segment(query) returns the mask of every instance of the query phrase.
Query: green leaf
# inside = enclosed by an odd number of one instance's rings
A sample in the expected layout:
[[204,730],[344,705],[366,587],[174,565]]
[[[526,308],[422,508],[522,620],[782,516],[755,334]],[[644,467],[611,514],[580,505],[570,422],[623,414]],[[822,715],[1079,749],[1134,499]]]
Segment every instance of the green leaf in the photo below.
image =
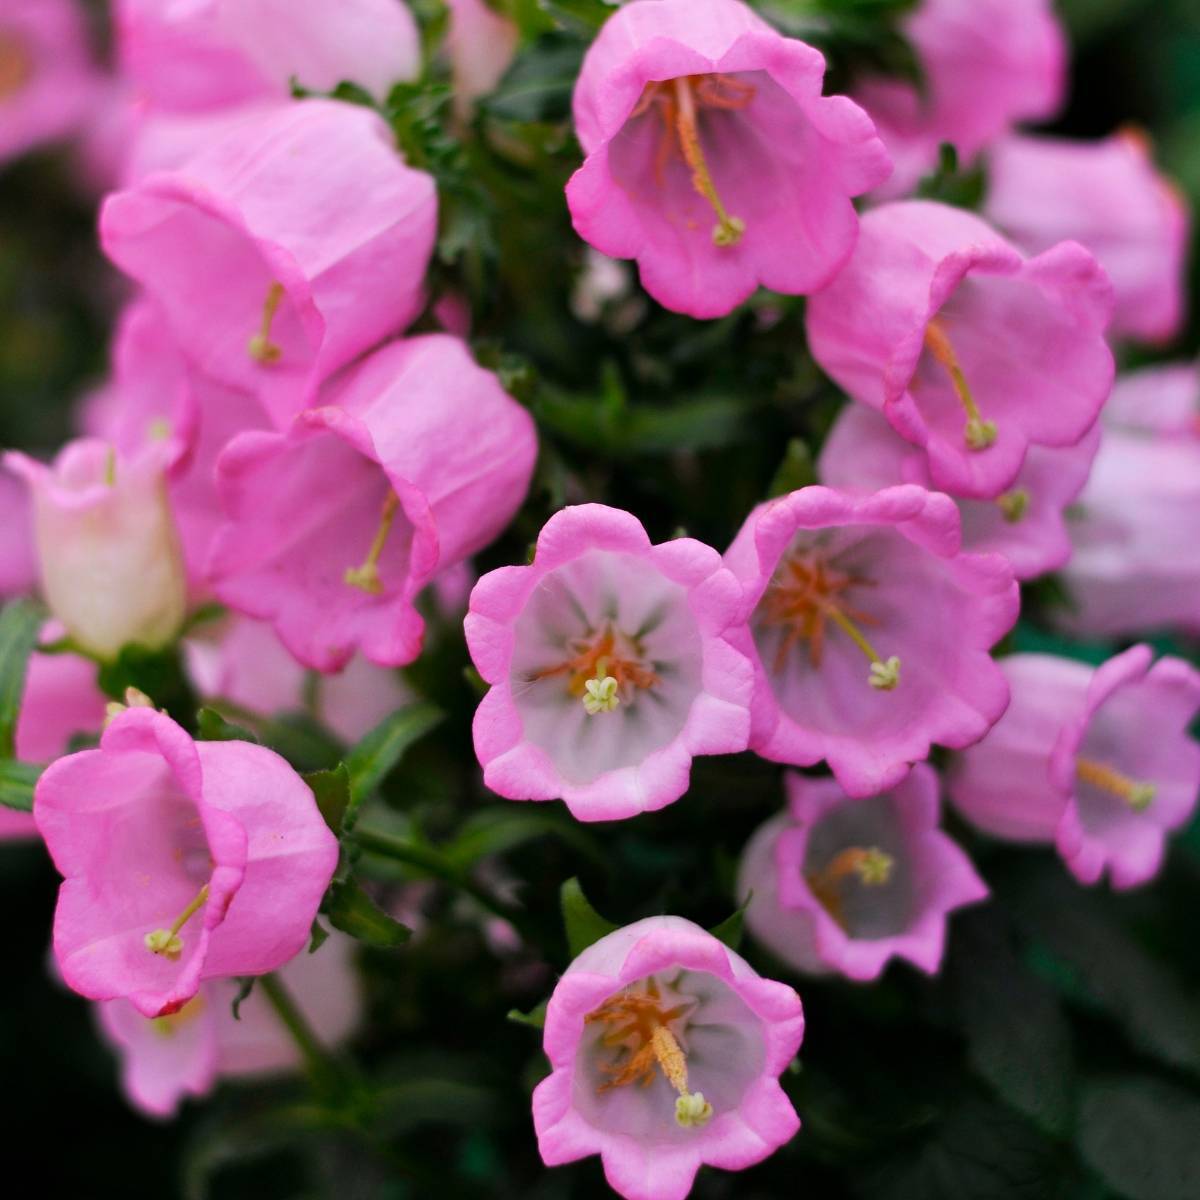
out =
[[148,696],[155,707],[166,710],[171,717],[186,726],[194,719],[198,706],[197,699],[185,672],[179,647],[175,646],[154,650],[138,645],[125,646],[114,661],[102,664],[98,673],[98,683],[102,691],[115,701],[124,702],[127,689],[133,687]]
[[204,706],[197,715],[197,731],[199,739],[205,741],[226,741],[239,740],[257,743],[258,739],[251,731],[228,721],[214,708]]
[[344,761],[349,774],[351,800],[343,818],[343,828],[347,833],[353,829],[362,802],[398,764],[408,748],[441,722],[444,714],[436,706],[426,703],[417,703],[392,714],[367,734],[350,752]]
[[1157,1078],[1130,1076],[1101,1080],[1086,1088],[1082,1098],[1077,1142],[1083,1158],[1117,1194],[1132,1200],[1195,1200],[1200,1182],[1200,1101],[1195,1094]]
[[17,600],[6,605],[0,612],[0,758],[12,758],[15,752],[15,732],[23,694],[28,660],[35,647],[42,618],[35,606],[27,601]]
[[753,896],[752,890],[738,909],[729,917],[710,929],[709,933],[735,952],[740,948],[743,935],[745,915]]
[[555,21],[557,25],[567,31],[590,37],[597,31],[613,13],[615,5],[604,0],[538,0],[538,7]]
[[43,770],[41,766],[19,762],[11,759],[0,760],[0,806],[25,813],[32,812],[34,788]]
[[805,441],[799,438],[794,438],[789,441],[784,458],[776,472],[767,493],[767,499],[779,497],[817,483],[817,474],[811,450]]
[[401,945],[411,937],[411,930],[382,911],[353,878],[332,887],[322,908],[323,913],[334,927],[370,946],[388,949]]
[[568,947],[573,959],[589,946],[619,927],[599,915],[587,899],[577,878],[572,877],[562,885],[560,900]]
[[548,1001],[544,1001],[528,1013],[524,1013],[517,1009],[512,1009],[506,1014],[507,1020],[513,1023],[541,1030],[545,1023]]
[[350,776],[345,763],[340,763],[335,769],[305,774],[304,779],[314,794],[318,808],[330,829],[337,835],[341,836],[345,816],[350,804]]
[[464,822],[454,840],[443,847],[444,856],[458,871],[466,871],[483,858],[507,852],[538,838],[554,835],[600,867],[605,866],[605,856],[594,837],[575,822],[559,813],[512,805],[482,810]]
[[325,929],[318,920],[314,919],[310,931],[310,941],[307,953],[311,954],[317,952],[329,937],[329,931]]
[[564,121],[569,115],[571,95],[581,64],[583,47],[577,43],[545,39],[519,58],[494,92],[480,101],[483,111],[494,118],[523,123]]

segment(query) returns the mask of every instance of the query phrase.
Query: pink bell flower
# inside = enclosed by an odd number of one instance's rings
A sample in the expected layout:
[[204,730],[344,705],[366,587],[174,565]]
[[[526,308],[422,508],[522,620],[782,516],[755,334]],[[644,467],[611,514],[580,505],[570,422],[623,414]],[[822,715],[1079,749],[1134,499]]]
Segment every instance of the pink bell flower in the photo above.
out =
[[338,862],[338,844],[319,813],[310,789],[282,758],[261,746],[239,741],[197,743],[164,714],[139,706],[114,716],[98,747],[61,758],[45,771],[35,789],[34,819],[57,867],[64,876],[54,920],[54,952],[65,982],[81,995],[98,1000],[125,998],[146,1017],[175,1013],[196,995],[203,980],[268,973],[283,965],[303,949],[319,904]]
[[90,438],[70,442],[49,467],[14,451],[4,456],[5,465],[24,479],[33,497],[35,535],[42,592],[51,611],[82,651],[104,660],[114,659],[126,645],[136,644],[155,650],[169,643],[178,633],[186,612],[186,590],[181,548],[167,494],[164,470],[170,456],[166,446],[154,445],[135,457],[123,459],[107,444]]
[[6,162],[46,142],[56,141],[76,131],[101,86],[101,78],[93,63],[82,13],[75,0],[5,0],[0,16],[0,162]]
[[155,175],[105,200],[100,219],[102,245],[111,259],[141,284],[162,309],[177,343],[196,368],[221,383],[256,395],[280,425],[310,403],[323,380],[387,336],[400,332],[418,313],[424,302],[424,275],[435,237],[436,199],[432,178],[403,164],[383,120],[365,108],[334,101],[310,100],[269,110],[242,124],[177,170]]
[[837,973],[862,982],[876,980],[893,958],[905,959],[928,974],[937,974],[942,960],[950,912],[985,899],[989,893],[964,851],[939,828],[938,776],[927,764],[919,764],[894,788],[867,799],[849,799],[835,781],[787,773],[788,811],[762,825],[745,847],[739,874],[738,895],[752,894],[746,918],[749,931],[782,961],[809,975]]
[[0,513],[4,514],[0,526],[0,598],[18,596],[32,591],[37,582],[37,564],[29,492],[23,481],[0,461]]
[[805,1027],[800,997],[787,985],[760,978],[740,956],[690,921],[672,915],[649,918],[609,933],[578,956],[559,981],[547,1008],[543,1045],[553,1071],[533,1092],[533,1116],[542,1160],[551,1167],[599,1153],[608,1183],[624,1200],[685,1200],[701,1165],[740,1171],[763,1160],[793,1137],[801,1123],[777,1079],[798,1052]]
[[1186,275],[1190,228],[1190,211],[1182,191],[1155,170],[1145,136],[1129,129],[1107,139],[1091,142],[1014,135],[995,144],[989,155],[988,192],[984,207],[987,218],[1030,252],[1039,253],[1070,237],[1090,249],[1112,280],[1116,300],[1110,335],[1152,342],[1167,341],[1178,333],[1184,321],[1186,305]]
[[932,484],[957,496],[993,499],[1012,487],[1031,445],[1062,448],[1076,445],[1092,427],[1112,387],[1114,361],[1103,336],[1112,308],[1112,286],[1092,255],[1077,243],[1065,242],[1029,260],[971,212],[933,202],[915,201],[885,205],[864,215],[859,243],[847,267],[828,288],[811,298],[806,316],[810,347],[817,362],[853,399],[883,413],[898,433],[926,452]]
[[494,375],[476,366],[464,344],[448,335],[433,334],[393,343],[365,359],[323,397],[324,405],[301,414],[287,433],[250,433],[235,440],[220,460],[217,476],[229,519],[216,538],[208,572],[217,597],[237,611],[272,622],[285,645],[305,665],[321,671],[338,671],[358,650],[380,666],[409,663],[419,654],[425,625],[412,602],[434,575],[479,550],[504,530],[526,495],[538,448],[530,414],[505,393]]
[[743,587],[742,620],[732,640],[754,663],[750,748],[769,760],[807,766],[826,760],[842,788],[852,796],[870,796],[897,786],[914,762],[926,759],[933,743],[956,748],[978,742],[1002,714],[1009,700],[1005,678],[988,651],[1014,626],[1020,597],[1009,562],[1000,556],[961,553],[959,516],[951,498],[909,484],[862,496],[812,486],[759,506],[750,514],[724,559]]
[[714,549],[687,537],[653,545],[640,522],[627,512],[595,503],[561,509],[543,527],[530,565],[503,567],[484,576],[473,591],[464,627],[473,662],[490,687],[474,717],[474,744],[489,789],[514,800],[564,799],[573,816],[584,821],[614,820],[664,808],[686,792],[694,755],[736,753],[747,746],[751,679],[749,663],[729,642],[730,627],[739,614],[740,589]]
[[[297,1070],[302,1066],[295,1042],[260,990],[256,988],[239,1006],[239,1019],[234,1018],[231,1005],[238,992],[238,983],[230,978],[207,981],[178,1013],[148,1019],[122,998],[101,1003],[96,1009],[100,1029],[120,1059],[122,1088],[130,1103],[150,1118],[173,1117],[186,1097],[206,1097],[221,1079],[255,1079]],[[334,1047],[351,1036],[359,1022],[363,1005],[362,992],[353,964],[354,940],[333,931],[317,953],[300,953],[280,969],[279,976],[311,1029],[324,1045]]]
[[[973,553],[1000,553],[1010,560],[1017,580],[1028,580],[1060,568],[1069,560],[1072,550],[1065,513],[1084,487],[1101,440],[1098,424],[1076,446],[1059,449],[1032,445],[1011,488],[992,501],[955,498],[961,518],[963,550]],[[881,415],[861,405],[848,405],[841,413],[822,448],[818,470],[820,481],[831,487],[868,493],[905,482],[932,488],[925,454],[898,435]]]
[[979,828],[1009,841],[1054,844],[1073,875],[1083,884],[1095,884],[1107,870],[1114,888],[1127,889],[1149,882],[1161,868],[1167,834],[1182,827],[1192,817],[1200,791],[1200,748],[1187,732],[1200,710],[1200,673],[1180,659],[1165,657],[1153,664],[1152,648],[1140,644],[1094,669],[1082,663],[1047,655],[1023,654],[1001,660],[1012,689],[1011,708],[984,741],[956,758],[947,776],[948,793],[959,812]]
[[1059,615],[1059,624],[1079,636],[1131,636],[1171,629],[1200,633],[1200,544],[1194,534],[1200,522],[1200,375],[1192,365],[1174,365],[1135,372],[1120,380],[1106,409],[1101,447],[1087,485],[1072,511],[1069,526],[1074,549],[1063,575],[1072,606]]
[[574,125],[587,159],[568,184],[567,197],[576,231],[588,243],[610,257],[637,260],[644,288],[663,306],[699,318],[722,317],[761,285],[788,294],[805,294],[825,285],[844,264],[854,244],[858,221],[851,199],[882,183],[891,167],[867,114],[845,97],[822,97],[825,59],[802,41],[783,37],[739,0],[635,0],[614,11],[589,49],[574,92]]
[[1020,122],[1049,120],[1059,111],[1066,93],[1068,46],[1064,32],[1054,13],[1053,0],[923,0],[900,27],[912,46],[923,74],[923,95],[910,81],[870,76],[855,89],[855,99],[869,111],[895,164],[895,172],[880,193],[890,198],[908,194],[924,175],[935,167],[941,143],[953,143],[963,164],[972,165],[981,150]]
[[472,101],[493,91],[508,69],[517,51],[519,32],[514,22],[493,9],[485,0],[446,0],[449,11],[449,26],[446,38],[446,48],[450,58],[455,100],[459,113],[469,112]]

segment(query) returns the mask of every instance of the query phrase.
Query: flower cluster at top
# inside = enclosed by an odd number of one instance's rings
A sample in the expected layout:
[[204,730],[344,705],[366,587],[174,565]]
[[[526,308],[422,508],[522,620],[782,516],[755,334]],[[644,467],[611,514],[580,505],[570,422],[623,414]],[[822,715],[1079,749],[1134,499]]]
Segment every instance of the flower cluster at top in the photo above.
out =
[[[419,660],[429,621],[459,614],[481,691],[472,736],[485,787],[511,801],[561,801],[581,823],[633,819],[685,798],[695,756],[751,753],[784,767],[781,809],[745,845],[736,884],[750,934],[792,972],[875,981],[894,957],[937,973],[952,911],[987,899],[986,883],[940,822],[943,796],[970,825],[999,839],[1051,845],[1080,884],[1145,885],[1200,796],[1200,671],[1139,643],[1098,665],[1011,649],[1024,584],[1057,571],[1076,602],[1060,619],[1069,634],[1133,639],[1163,631],[1200,634],[1200,372],[1185,364],[1114,377],[1114,345],[1165,342],[1180,328],[1188,216],[1135,133],[1080,144],[1018,131],[1059,111],[1066,84],[1066,43],[1047,0],[922,0],[903,19],[925,86],[864,74],[847,95],[825,95],[825,58],[739,0],[634,0],[613,9],[586,53],[572,99],[581,160],[563,200],[596,277],[579,307],[606,305],[604,273],[631,259],[651,300],[696,320],[724,317],[760,290],[804,298],[810,356],[846,397],[806,483],[751,505],[724,552],[684,534],[655,542],[635,514],[576,495],[543,523],[527,561],[473,576],[468,562],[510,529],[528,499],[539,453],[539,426],[479,348],[463,298],[437,284],[440,189],[428,163],[406,161],[381,107],[391,87],[422,73],[421,31],[400,0],[114,0],[118,72],[101,73],[68,0],[16,0],[0,12],[0,156],[74,134],[100,186],[99,245],[125,282],[106,381],[78,409],[78,435],[48,463],[13,450],[3,458],[0,583],[6,596],[39,595],[41,632],[24,673],[15,755],[41,767],[30,814],[0,816],[3,836],[40,835],[63,878],[54,921],[54,959],[67,986],[98,1003],[134,1103],[161,1116],[223,1076],[284,1067],[296,1061],[257,991],[242,1026],[227,1014],[240,979],[275,975],[315,998],[307,1020],[331,1041],[351,1032],[360,1008],[346,935],[310,960],[301,952],[355,863],[354,806],[337,819],[285,757],[245,739],[212,740],[138,690],[110,687],[131,652],[180,658],[193,692],[266,713],[307,697],[348,744],[414,697],[394,670]],[[610,1186],[629,1200],[683,1200],[700,1166],[747,1168],[790,1140],[800,1123],[781,1084],[805,1027],[799,997],[683,916],[661,916],[613,931],[580,953],[553,990],[543,1032],[552,1071],[533,1092],[533,1126],[548,1166],[599,1153]],[[504,6],[452,0],[448,41],[457,122],[503,77],[520,37]],[[914,194],[946,142],[989,178],[978,212]]]

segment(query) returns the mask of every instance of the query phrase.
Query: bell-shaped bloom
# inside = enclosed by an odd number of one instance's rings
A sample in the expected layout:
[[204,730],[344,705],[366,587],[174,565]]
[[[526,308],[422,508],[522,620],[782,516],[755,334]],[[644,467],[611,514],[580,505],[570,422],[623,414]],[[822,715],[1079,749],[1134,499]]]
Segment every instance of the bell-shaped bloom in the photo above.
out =
[[167,490],[182,544],[192,598],[202,598],[208,590],[204,575],[214,536],[223,519],[216,484],[215,466],[218,456],[237,433],[270,427],[267,415],[253,395],[219,383],[200,374],[182,356],[159,307],[144,296],[132,302],[121,316],[113,341],[111,382],[88,399],[80,421],[86,433],[114,445],[121,456],[134,456],[156,445],[165,445],[168,453]]
[[1180,659],[1165,657],[1154,663],[1151,648],[1140,644],[1094,669],[1082,663],[1047,655],[1016,655],[1001,661],[1013,693],[1009,711],[985,740],[954,760],[947,778],[948,793],[961,814],[981,829],[1010,841],[1054,844],[1074,876],[1083,884],[1095,884],[1106,870],[1114,887],[1122,890],[1147,883],[1161,868],[1167,834],[1182,827],[1193,815],[1200,792],[1200,748],[1187,732],[1200,711],[1200,672]]
[[1093,425],[1113,385],[1113,359],[1103,336],[1112,308],[1112,286],[1092,255],[1077,243],[1065,242],[1029,260],[971,212],[933,202],[913,201],[885,205],[866,214],[853,258],[831,286],[810,299],[806,318],[810,347],[819,365],[854,399],[882,413],[903,437],[925,450],[932,484],[955,495],[993,499],[1012,487],[1031,445],[1061,448],[1076,445]]
[[307,672],[288,651],[269,624],[233,614],[212,631],[201,628],[184,642],[185,659],[190,679],[202,698],[223,700],[264,716],[307,711],[346,743],[354,743],[394,711],[415,699],[397,672],[376,666],[357,656],[338,674],[322,676],[313,685]]
[[883,182],[890,169],[888,158],[868,116],[846,97],[822,97],[825,59],[802,41],[783,37],[739,0],[635,0],[614,11],[589,49],[574,92],[574,125],[587,159],[568,184],[567,196],[576,232],[599,251],[616,258],[636,259],[645,289],[663,306],[699,318],[722,317],[761,285],[788,294],[806,294],[824,285],[844,264],[854,244],[858,222],[851,199]]
[[[96,1009],[100,1028],[120,1058],[122,1088],[129,1102],[149,1117],[162,1118],[173,1116],[186,1096],[204,1097],[223,1079],[259,1078],[299,1069],[302,1065],[295,1041],[259,988],[239,1004],[239,1020],[233,1017],[232,1006],[240,985],[230,978],[204,982],[196,996],[174,1014],[152,1018],[144,1016],[123,999],[104,1002]],[[335,1046],[353,1034],[362,1014],[362,992],[353,964],[354,941],[333,931],[317,953],[300,953],[279,970],[279,977],[314,1034],[326,1046]]]
[[[1059,449],[1032,445],[1011,488],[992,501],[956,498],[962,524],[962,548],[973,553],[1001,553],[1010,561],[1018,580],[1027,580],[1062,567],[1071,556],[1071,542],[1064,513],[1083,489],[1099,446],[1100,432],[1097,424],[1076,446]],[[904,482],[932,487],[925,455],[895,432],[881,415],[861,405],[849,405],[841,412],[822,449],[818,471],[820,482],[835,488],[869,493]]]
[[768,759],[807,767],[825,758],[844,790],[854,796],[870,796],[899,784],[913,762],[926,759],[933,743],[956,748],[977,742],[1002,714],[1009,698],[1003,675],[989,655],[990,648],[1014,626],[1020,597],[1009,562],[1000,556],[961,553],[959,516],[951,498],[908,484],[865,496],[812,486],[759,506],[750,514],[724,559],[744,588],[742,621],[733,640],[751,658],[755,673],[750,748]]
[[784,962],[804,973],[838,973],[859,982],[877,979],[892,958],[905,959],[930,975],[940,970],[949,913],[987,898],[988,891],[963,850],[939,828],[938,776],[927,764],[917,764],[895,788],[863,800],[849,798],[834,780],[787,774],[788,811],[761,826],[744,849],[739,875],[738,895],[752,895],[745,919],[752,934]]
[[54,920],[54,952],[63,978],[74,991],[94,1000],[125,998],[144,1016],[175,1013],[195,995],[204,979],[265,974],[283,965],[303,949],[319,904],[338,862],[338,846],[306,784],[282,758],[264,747],[241,741],[196,743],[167,716],[144,706],[117,714],[105,730],[99,747],[59,759],[44,772],[35,789],[34,819],[56,865],[64,876]]
[[83,119],[100,87],[100,76],[92,61],[82,12],[75,0],[5,0],[0,16],[0,162],[7,161],[43,143],[71,134]]
[[123,460],[107,443],[84,438],[67,444],[50,467],[12,451],[4,459],[8,468],[24,478],[33,496],[35,536],[43,595],[52,612],[80,648],[102,659],[114,659],[126,645],[137,644],[154,650],[168,644],[178,632],[186,612],[186,585],[181,549],[167,494],[164,470],[169,455],[165,446],[151,446],[138,456]]
[[380,666],[410,663],[419,654],[425,625],[412,602],[435,574],[482,548],[504,529],[525,497],[538,449],[530,415],[504,392],[495,376],[477,366],[463,343],[447,335],[433,334],[391,344],[364,360],[323,397],[324,405],[301,414],[287,433],[250,433],[235,440],[219,461],[219,485],[229,519],[217,536],[208,572],[218,598],[241,613],[271,621],[283,642],[303,664],[323,672],[341,669],[358,650]]
[[1107,139],[1090,142],[1014,135],[997,143],[989,154],[988,189],[984,210],[988,218],[1028,251],[1041,252],[1069,237],[1089,248],[1111,278],[1116,300],[1110,334],[1152,342],[1165,341],[1177,335],[1184,319],[1190,214],[1182,192],[1155,169],[1145,136],[1129,129]]
[[464,629],[475,667],[490,686],[474,717],[474,743],[487,786],[506,798],[521,800],[563,799],[574,816],[585,821],[618,819],[665,807],[686,792],[694,755],[736,753],[747,748],[751,678],[749,662],[730,643],[731,626],[739,615],[740,589],[714,549],[687,537],[653,545],[640,522],[628,512],[591,503],[559,510],[543,527],[530,565],[500,568],[484,576],[474,588]]
[[1100,637],[1138,634],[1174,629],[1200,633],[1200,543],[1195,534],[1200,525],[1200,379],[1194,366],[1156,367],[1122,378],[1105,413],[1103,440],[1089,480],[1069,517],[1073,554],[1062,575],[1072,604],[1058,616],[1061,624],[1076,634]]
[[468,112],[472,101],[493,91],[506,72],[516,53],[520,33],[514,22],[499,13],[484,0],[447,0],[450,21],[445,44],[450,58],[456,106],[461,114]]
[[33,590],[37,579],[37,564],[33,536],[33,528],[28,489],[20,479],[4,466],[0,459],[0,514],[4,515],[0,523],[0,598],[22,595]]
[[182,351],[200,371],[226,385],[256,394],[280,424],[308,405],[328,375],[411,322],[423,304],[423,280],[435,237],[436,199],[432,178],[403,164],[384,121],[364,107],[316,99],[271,109],[236,126],[224,139],[200,152],[179,169],[152,176],[106,200],[100,218],[102,244],[109,256],[158,302]]
[[122,73],[153,108],[195,112],[269,97],[283,99],[291,96],[291,80],[312,92],[330,92],[342,81],[352,81],[382,100],[395,83],[416,77],[420,67],[420,40],[415,21],[403,0],[339,0],[335,6],[324,0],[116,0],[115,24],[118,55]]
[[701,1165],[739,1171],[760,1162],[793,1137],[801,1123],[777,1079],[797,1054],[805,1028],[800,998],[790,986],[760,978],[742,958],[689,920],[661,915],[618,929],[582,951],[559,980],[547,1008],[543,1045],[553,1071],[533,1092],[533,1116],[542,1160],[551,1167],[599,1153],[608,1183],[624,1200],[685,1200]]
[[1065,34],[1055,15],[1053,0],[923,0],[900,24],[913,49],[922,72],[923,88],[895,78],[868,77],[855,90],[855,97],[870,113],[896,166],[882,193],[892,197],[908,194],[922,177],[934,168],[941,143],[953,143],[962,162],[971,164],[982,149],[1020,122],[1048,120],[1059,111],[1066,91],[1068,49]]

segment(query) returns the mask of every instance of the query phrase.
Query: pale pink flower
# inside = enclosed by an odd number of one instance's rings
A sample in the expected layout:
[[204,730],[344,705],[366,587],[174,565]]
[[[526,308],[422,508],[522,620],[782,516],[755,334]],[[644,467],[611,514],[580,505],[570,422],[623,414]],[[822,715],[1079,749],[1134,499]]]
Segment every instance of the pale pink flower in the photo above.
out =
[[224,385],[254,393],[281,425],[312,401],[320,384],[338,369],[412,321],[424,303],[424,276],[435,237],[436,199],[432,178],[403,164],[385,122],[365,107],[316,99],[271,109],[243,123],[176,170],[154,175],[107,199],[100,214],[101,241],[108,255],[158,302],[178,344],[195,367]]
[[811,349],[819,365],[854,399],[882,413],[902,436],[925,451],[932,484],[955,495],[994,499],[1014,485],[1030,446],[1062,448],[1076,445],[1093,425],[1112,387],[1114,361],[1103,336],[1112,308],[1112,286],[1092,255],[1077,243],[1063,242],[1035,258],[1026,258],[974,214],[940,203],[913,201],[885,205],[865,215],[854,256],[832,285],[810,299],[806,318]]
[[464,629],[476,668],[491,687],[475,714],[474,742],[487,787],[512,800],[563,799],[574,816],[585,821],[618,819],[665,807],[686,792],[693,755],[735,753],[746,748],[751,677],[748,661],[726,639],[740,607],[740,589],[713,549],[687,537],[653,545],[640,522],[627,512],[593,503],[559,510],[543,527],[530,565],[499,568],[484,576],[474,588]]
[[1113,282],[1116,301],[1110,334],[1160,343],[1176,336],[1185,319],[1186,275],[1190,230],[1190,210],[1181,190],[1155,170],[1146,138],[1130,129],[1106,139],[1090,142],[1014,135],[993,145],[989,156],[988,191],[984,206],[987,217],[1027,250],[1040,253],[1066,238],[1077,240],[1093,253]]
[[701,319],[725,315],[760,286],[791,294],[805,294],[826,284],[849,257],[859,224],[851,198],[880,184],[891,168],[867,114],[845,97],[822,97],[825,59],[806,43],[783,37],[739,0],[635,0],[613,12],[588,51],[574,94],[574,126],[587,158],[568,185],[567,196],[575,228],[583,239],[609,257],[637,259],[644,287],[663,306]]
[[74,991],[96,1000],[125,998],[144,1016],[164,1016],[183,1008],[205,980],[268,973],[304,949],[318,906],[338,862],[338,846],[305,783],[283,759],[268,749],[244,741],[195,742],[168,717],[147,707],[132,707],[113,718],[98,747],[58,759],[42,774],[35,791],[34,818],[56,865],[64,876],[54,920],[54,952],[64,979]]
[[1200,748],[1187,732],[1200,710],[1200,672],[1178,658],[1161,658],[1155,665],[1151,648],[1141,644],[1098,667],[1048,655],[1022,654],[1001,660],[1012,691],[1011,707],[986,740],[956,758],[947,776],[948,793],[961,814],[982,829],[1006,840],[1054,844],[1074,876],[1084,884],[1095,884],[1107,870],[1114,887],[1123,890],[1149,882],[1161,867],[1167,834],[1182,827],[1193,815],[1200,790]]
[[555,988],[546,1013],[544,1047],[553,1071],[533,1092],[533,1116],[542,1160],[551,1167],[599,1153],[609,1185],[626,1200],[685,1200],[701,1165],[739,1171],[760,1162],[793,1137],[801,1123],[777,1079],[798,1052],[805,1028],[801,1002],[792,987],[760,978],[741,957],[687,919],[660,915],[617,930],[591,945],[571,964]]
[[743,852],[737,894],[752,896],[746,918],[749,931],[785,963],[810,974],[839,973],[858,981],[876,980],[893,958],[905,959],[931,975],[940,970],[950,912],[988,897],[988,890],[962,849],[939,828],[938,780],[933,768],[919,763],[895,788],[866,799],[849,799],[835,781],[787,773],[788,810],[759,828]]
[[27,486],[0,461],[0,589],[0,598],[15,596],[32,591],[37,581],[37,564],[34,544],[31,506]]
[[742,621],[732,639],[755,666],[750,748],[773,761],[809,766],[825,758],[846,793],[868,797],[899,784],[913,762],[927,758],[933,743],[958,748],[977,742],[1003,713],[1008,701],[1007,685],[988,651],[1015,623],[1020,599],[1010,564],[1000,556],[961,553],[959,516],[951,498],[908,484],[863,497],[822,487],[806,488],[759,506],[750,514],[724,559],[743,587]]
[[516,53],[520,33],[514,22],[499,13],[484,0],[446,0],[449,11],[449,26],[446,39],[446,48],[450,58],[456,107],[461,114],[469,113],[472,101],[493,91],[506,72]]

